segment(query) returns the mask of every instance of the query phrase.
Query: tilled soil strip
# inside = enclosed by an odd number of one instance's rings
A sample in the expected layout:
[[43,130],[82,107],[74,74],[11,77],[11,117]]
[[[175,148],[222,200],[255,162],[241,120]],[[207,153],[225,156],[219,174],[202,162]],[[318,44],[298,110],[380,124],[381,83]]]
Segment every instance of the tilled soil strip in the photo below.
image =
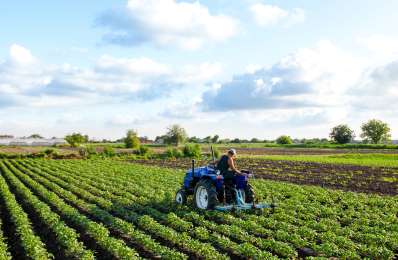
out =
[[[306,162],[286,161],[242,158],[238,162],[239,168],[251,170],[257,178],[269,179],[273,180],[289,182],[299,184],[306,184],[357,192],[372,193],[387,195],[398,195],[398,168],[388,167],[373,167],[352,165],[340,164],[331,164],[311,162]],[[187,159],[167,160],[151,159],[149,160],[134,160],[132,162],[176,169],[190,169],[191,165],[191,160]],[[198,161],[196,165],[207,165],[208,161]]]

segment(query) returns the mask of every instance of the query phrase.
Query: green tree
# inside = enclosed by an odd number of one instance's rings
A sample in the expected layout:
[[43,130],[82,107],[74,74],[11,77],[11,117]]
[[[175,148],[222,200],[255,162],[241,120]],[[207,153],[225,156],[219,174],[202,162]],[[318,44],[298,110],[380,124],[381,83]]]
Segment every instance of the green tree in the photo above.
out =
[[84,136],[80,133],[73,133],[69,135],[68,135],[64,138],[66,142],[68,142],[72,147],[76,147],[83,143],[87,142],[88,136]]
[[193,143],[199,143],[200,141],[200,139],[198,137],[194,136],[189,138],[188,137],[188,142]]
[[137,132],[133,130],[128,130],[125,138],[124,139],[125,147],[127,148],[131,148],[135,149],[139,148],[140,144],[140,140],[139,140]]
[[292,140],[290,136],[284,135],[281,136],[276,139],[277,144],[281,144],[283,145],[288,144],[292,144]]
[[173,144],[177,146],[182,143],[184,143],[187,138],[187,135],[186,130],[177,124],[173,124],[175,125],[171,125],[167,130],[169,131],[166,134],[167,137],[165,141],[170,144]]
[[253,138],[249,141],[252,143],[258,143],[261,141],[257,138]]
[[27,138],[39,139],[43,139],[43,137],[39,134],[33,134],[31,135]]
[[349,128],[349,126],[344,124],[340,124],[340,125],[334,127],[329,135],[332,140],[340,144],[345,144],[351,142],[354,138],[355,137],[354,132],[353,130]]
[[238,138],[236,138],[230,141],[232,143],[241,143],[241,140]]
[[376,144],[381,142],[385,142],[389,141],[391,137],[390,133],[390,129],[387,123],[380,121],[382,120],[373,119],[361,125],[361,129],[362,131],[361,136],[365,141],[369,141],[372,143]]
[[211,143],[212,139],[212,137],[210,136],[206,136],[208,137],[203,138],[203,142],[206,143]]
[[217,143],[219,139],[219,135],[214,135],[212,139],[212,143]]

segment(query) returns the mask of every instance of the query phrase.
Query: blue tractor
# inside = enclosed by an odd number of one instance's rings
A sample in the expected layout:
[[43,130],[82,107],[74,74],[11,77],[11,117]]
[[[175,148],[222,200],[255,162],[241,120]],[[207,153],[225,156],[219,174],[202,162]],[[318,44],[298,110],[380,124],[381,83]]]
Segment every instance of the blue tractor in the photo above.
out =
[[252,187],[248,182],[248,178],[253,175],[247,171],[242,171],[243,175],[236,175],[235,178],[233,187],[225,188],[224,183],[224,178],[217,169],[216,171],[214,160],[214,154],[212,151],[213,157],[213,163],[207,166],[195,168],[195,161],[192,159],[192,168],[186,172],[182,188],[177,191],[175,198],[175,202],[178,204],[186,204],[188,196],[193,195],[193,203],[196,208],[206,210],[217,210],[221,211],[238,210],[273,208],[273,204],[262,204],[255,203],[255,194]]

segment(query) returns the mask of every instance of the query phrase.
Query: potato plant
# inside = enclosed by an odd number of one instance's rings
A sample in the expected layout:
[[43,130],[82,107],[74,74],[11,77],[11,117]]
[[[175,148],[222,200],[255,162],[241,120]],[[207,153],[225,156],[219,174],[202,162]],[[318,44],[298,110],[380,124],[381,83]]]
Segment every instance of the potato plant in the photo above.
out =
[[[60,255],[53,251],[58,249],[68,258],[90,259],[97,258],[132,259],[144,258],[149,259],[273,259],[283,258],[294,259],[303,257],[303,252],[309,249],[318,258],[361,259],[397,259],[398,245],[398,197],[338,191],[312,186],[302,186],[274,181],[262,180],[252,181],[259,199],[268,202],[274,200],[278,206],[273,210],[264,210],[260,215],[248,212],[228,213],[195,210],[192,206],[176,206],[173,202],[175,192],[181,185],[184,173],[180,171],[141,165],[109,159],[101,160],[65,160],[21,159],[0,161],[0,190],[4,204],[0,209],[1,220],[14,223],[13,227],[22,226],[27,230],[26,235],[19,234],[18,239],[9,239],[10,230],[0,233],[0,254],[4,255],[4,259],[20,256],[14,248],[24,248],[23,254],[33,259],[45,259]],[[37,241],[37,252],[30,252],[29,246],[24,244],[24,237],[31,237]],[[39,227],[46,229],[55,239],[49,245],[42,232],[36,233]],[[19,222],[13,219],[22,216]]]

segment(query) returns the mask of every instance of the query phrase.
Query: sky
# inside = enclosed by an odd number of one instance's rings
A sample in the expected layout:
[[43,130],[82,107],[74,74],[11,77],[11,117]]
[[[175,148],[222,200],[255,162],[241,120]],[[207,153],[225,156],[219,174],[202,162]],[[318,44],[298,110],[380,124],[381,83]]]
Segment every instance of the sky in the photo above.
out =
[[361,124],[373,118],[389,123],[393,139],[398,139],[398,35],[396,28],[398,1],[388,0],[317,1],[291,0],[268,1],[264,0],[224,0],[182,1],[171,0],[31,1],[14,0],[0,2],[0,134],[23,136],[38,133],[47,137],[60,137],[73,132],[80,132],[96,139],[116,139],[122,137],[128,129],[134,129],[142,136],[154,137],[163,134],[171,124],[181,124],[191,136],[203,137],[217,134],[224,138],[249,138],[272,139],[284,134],[297,138],[327,137],[332,127],[343,123],[349,125],[359,138]]

